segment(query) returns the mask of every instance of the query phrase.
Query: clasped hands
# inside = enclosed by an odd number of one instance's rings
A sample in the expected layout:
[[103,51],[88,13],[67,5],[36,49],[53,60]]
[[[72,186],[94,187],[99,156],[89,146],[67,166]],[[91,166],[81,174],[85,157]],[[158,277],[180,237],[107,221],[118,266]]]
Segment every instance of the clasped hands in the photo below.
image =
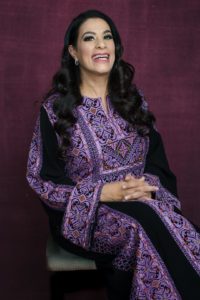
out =
[[153,186],[149,184],[145,181],[145,177],[143,175],[141,178],[137,178],[134,176],[130,174],[128,174],[123,181],[119,181],[108,183],[103,186],[101,194],[100,201],[106,202],[107,201],[131,201],[143,199],[148,200],[152,199],[152,193],[156,192],[159,188],[157,186]]

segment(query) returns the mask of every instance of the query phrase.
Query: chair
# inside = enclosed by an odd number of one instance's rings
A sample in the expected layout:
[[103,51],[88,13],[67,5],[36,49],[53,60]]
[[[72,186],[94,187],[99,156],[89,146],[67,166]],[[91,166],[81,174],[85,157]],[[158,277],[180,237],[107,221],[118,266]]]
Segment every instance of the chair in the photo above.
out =
[[[92,260],[86,259],[71,253],[65,250],[58,246],[50,235],[47,242],[46,254],[47,264],[47,269],[52,272],[50,279],[51,300],[63,300],[66,289],[71,290],[71,285],[64,275],[68,275],[66,273],[70,272],[70,279],[72,279],[74,272],[72,276],[72,271],[89,271],[89,270],[95,272],[96,268],[95,262]],[[84,276],[82,276],[82,282],[84,286]],[[76,278],[74,281],[77,282]]]

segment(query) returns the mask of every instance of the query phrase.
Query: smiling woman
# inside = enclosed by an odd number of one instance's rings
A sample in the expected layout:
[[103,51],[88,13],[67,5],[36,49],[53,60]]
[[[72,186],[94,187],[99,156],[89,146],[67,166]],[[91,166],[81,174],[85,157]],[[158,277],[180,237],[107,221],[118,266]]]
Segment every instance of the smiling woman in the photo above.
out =
[[154,127],[155,119],[143,97],[133,82],[134,68],[122,59],[123,48],[119,34],[112,20],[104,14],[98,11],[90,10],[79,15],[70,23],[65,36],[60,70],[53,77],[52,89],[47,94],[41,106],[40,116],[37,121],[30,149],[27,173],[28,182],[40,197],[49,216],[51,232],[56,242],[62,247],[79,255],[95,259],[98,267],[104,274],[107,286],[109,300],[157,299],[200,299],[200,236],[198,230],[186,219],[182,216],[176,188],[176,179],[169,167],[161,137]]
[[[103,61],[107,63],[102,65],[104,72],[109,73],[111,70],[115,60],[115,47],[112,35],[108,25],[104,20],[100,19],[90,19],[85,22],[81,25],[79,32],[79,37],[77,42],[77,46],[75,49],[71,44],[69,47],[69,51],[73,58],[79,60],[81,67],[84,67],[84,62],[87,67],[87,63],[92,65],[88,65],[88,69],[91,66],[91,71],[95,71],[94,67],[97,67],[97,72],[102,72],[100,68],[98,71],[98,69]],[[93,28],[94,32],[89,31],[88,28]],[[100,65],[96,65],[99,61]]]
[[[101,96],[105,108],[106,106],[106,100],[105,98],[108,93],[107,89],[104,88],[108,86],[108,76],[114,64],[115,58],[115,46],[110,28],[107,22],[99,18],[94,18],[86,20],[79,28],[79,33],[76,45],[77,46],[69,45],[68,51],[75,60],[76,64],[80,64],[80,74],[81,78],[84,78],[84,82],[80,86],[81,94],[93,97]],[[99,89],[97,90],[93,83],[96,77],[97,82],[98,80]],[[99,79],[99,75],[101,75],[101,82]],[[84,84],[87,80],[87,86]],[[92,77],[92,82],[91,79],[91,75]]]

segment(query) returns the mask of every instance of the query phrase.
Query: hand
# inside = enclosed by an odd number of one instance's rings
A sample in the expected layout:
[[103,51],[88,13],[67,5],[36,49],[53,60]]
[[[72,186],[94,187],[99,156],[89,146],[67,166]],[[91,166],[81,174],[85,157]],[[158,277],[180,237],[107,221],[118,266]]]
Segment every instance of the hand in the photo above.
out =
[[118,181],[104,184],[104,185],[102,189],[100,197],[100,201],[104,202],[113,201],[125,201],[141,199],[147,199],[147,200],[151,199],[151,193],[157,191],[158,189],[157,187],[149,185],[146,181],[145,183],[145,177],[141,177],[140,179],[135,178],[134,176],[129,174],[130,175],[127,175],[123,181]]
[[115,181],[117,182],[113,182],[104,184],[103,188],[102,188],[100,197],[100,201],[104,202],[117,201],[122,201],[124,196],[122,186],[124,183],[124,181]]
[[123,200],[125,201],[130,200],[144,199],[148,200],[152,199],[152,192],[154,192],[158,190],[158,187],[149,185],[145,180],[145,178],[144,176],[140,178],[139,179],[130,174],[127,174],[125,178],[123,185],[122,183],[122,188],[124,192],[124,196]]

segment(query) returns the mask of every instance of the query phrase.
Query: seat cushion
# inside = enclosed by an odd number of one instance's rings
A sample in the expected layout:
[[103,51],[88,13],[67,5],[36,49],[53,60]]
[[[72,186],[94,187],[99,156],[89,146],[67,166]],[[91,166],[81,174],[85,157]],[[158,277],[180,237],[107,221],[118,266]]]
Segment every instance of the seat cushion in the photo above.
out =
[[67,271],[86,270],[96,270],[96,266],[94,260],[86,259],[62,249],[52,238],[53,237],[49,237],[47,243],[46,254],[47,262],[47,266],[48,270],[53,271]]

